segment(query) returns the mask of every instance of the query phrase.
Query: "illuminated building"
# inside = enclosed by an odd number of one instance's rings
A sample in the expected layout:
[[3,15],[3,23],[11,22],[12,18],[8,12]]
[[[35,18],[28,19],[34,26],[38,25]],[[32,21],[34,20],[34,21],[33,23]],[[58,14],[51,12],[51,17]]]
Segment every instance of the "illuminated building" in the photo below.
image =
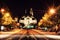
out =
[[19,22],[23,24],[24,25],[23,28],[31,28],[29,27],[33,28],[35,27],[31,24],[35,24],[33,25],[37,24],[37,22],[36,18],[33,17],[33,12],[31,7],[30,12],[31,16],[27,15],[28,16],[22,16],[24,17],[20,18]]

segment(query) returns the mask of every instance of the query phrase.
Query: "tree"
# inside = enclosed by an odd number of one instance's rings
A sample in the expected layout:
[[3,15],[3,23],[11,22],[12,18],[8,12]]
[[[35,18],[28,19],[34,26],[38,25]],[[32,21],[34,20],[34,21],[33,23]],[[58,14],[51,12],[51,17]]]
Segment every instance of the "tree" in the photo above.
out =
[[[38,26],[43,27],[50,27],[52,31],[53,30],[58,31],[56,30],[60,29],[58,25],[60,25],[60,7],[55,11],[57,12],[51,15],[48,14],[50,13],[46,13],[39,22],[41,24]],[[42,20],[42,21],[41,22],[41,20]]]
[[2,23],[3,25],[7,25],[11,24],[13,20],[10,14],[9,13],[5,13],[2,18]]

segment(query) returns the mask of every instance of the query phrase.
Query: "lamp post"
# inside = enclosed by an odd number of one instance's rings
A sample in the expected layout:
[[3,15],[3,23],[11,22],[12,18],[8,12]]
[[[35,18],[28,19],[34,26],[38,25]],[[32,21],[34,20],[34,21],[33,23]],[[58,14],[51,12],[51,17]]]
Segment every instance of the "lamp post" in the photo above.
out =
[[5,11],[2,7],[1,10],[1,12],[4,12]]
[[54,8],[49,8],[48,14],[49,13],[51,15],[55,14],[56,13],[56,9]]
[[52,14],[56,13],[55,12],[55,9],[51,8],[49,12]]

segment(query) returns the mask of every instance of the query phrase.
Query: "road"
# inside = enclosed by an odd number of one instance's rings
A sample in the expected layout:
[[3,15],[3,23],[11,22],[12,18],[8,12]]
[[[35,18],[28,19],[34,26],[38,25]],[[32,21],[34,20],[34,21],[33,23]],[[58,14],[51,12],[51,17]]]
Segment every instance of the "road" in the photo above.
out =
[[[0,35],[3,34],[16,34],[25,35],[30,34],[28,35],[33,35],[33,34],[35,35],[39,35],[43,34],[41,35],[51,34],[55,35],[57,33],[53,32],[45,32],[41,30],[33,29],[15,29],[11,31],[3,32],[1,30]],[[31,33],[32,33],[32,34],[31,34]]]
[[21,37],[20,38],[20,39],[26,36],[29,37],[30,36],[34,38],[37,37],[44,37],[53,38],[57,39],[56,38],[60,39],[60,36],[57,36],[55,32],[45,32],[41,30],[33,29],[14,29],[14,30],[7,32],[0,32],[0,39],[5,38],[11,38],[17,36]]

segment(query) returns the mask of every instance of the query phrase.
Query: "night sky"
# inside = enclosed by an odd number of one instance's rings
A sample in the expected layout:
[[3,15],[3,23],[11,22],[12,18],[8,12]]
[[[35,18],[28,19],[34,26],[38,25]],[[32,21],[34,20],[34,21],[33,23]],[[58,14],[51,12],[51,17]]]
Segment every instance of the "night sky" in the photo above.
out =
[[[24,13],[25,9],[29,11],[30,8],[33,8],[34,14],[34,15],[37,19],[41,19],[45,12],[47,11],[48,7],[53,5],[53,3],[55,7],[56,6],[60,5],[60,0],[31,0],[33,1],[29,0],[31,1],[27,0],[29,1],[25,0],[0,0],[0,5],[1,3],[0,7],[5,6],[7,6],[9,9],[11,13],[14,17],[16,16],[20,18],[20,17],[24,15],[25,11]],[[28,13],[27,12],[27,14],[28,14]]]

